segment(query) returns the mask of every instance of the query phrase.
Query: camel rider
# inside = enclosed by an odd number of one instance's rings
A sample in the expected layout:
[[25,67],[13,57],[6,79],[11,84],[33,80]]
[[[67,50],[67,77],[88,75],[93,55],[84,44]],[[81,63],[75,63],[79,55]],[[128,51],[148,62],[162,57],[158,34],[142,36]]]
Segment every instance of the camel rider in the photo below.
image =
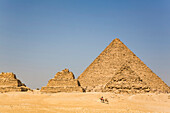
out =
[[104,102],[103,96],[100,98],[101,102]]

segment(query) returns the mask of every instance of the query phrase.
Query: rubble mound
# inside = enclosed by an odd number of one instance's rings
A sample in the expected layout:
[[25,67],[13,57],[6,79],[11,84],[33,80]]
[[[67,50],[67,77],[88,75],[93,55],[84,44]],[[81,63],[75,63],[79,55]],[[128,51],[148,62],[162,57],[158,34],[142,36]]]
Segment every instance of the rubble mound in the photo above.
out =
[[74,74],[67,69],[63,70],[62,71],[57,73],[54,77],[55,78],[50,79],[48,82],[47,86],[41,88],[41,92],[53,93],[62,92],[75,92],[73,91],[79,92],[83,92],[83,90],[80,86],[80,85],[79,81],[75,79]]
[[7,72],[7,73],[2,72],[1,74],[0,72],[0,92],[10,92],[23,91],[27,91],[31,89],[27,87],[26,86],[26,85],[22,83],[19,79],[17,79],[15,74],[11,72]]

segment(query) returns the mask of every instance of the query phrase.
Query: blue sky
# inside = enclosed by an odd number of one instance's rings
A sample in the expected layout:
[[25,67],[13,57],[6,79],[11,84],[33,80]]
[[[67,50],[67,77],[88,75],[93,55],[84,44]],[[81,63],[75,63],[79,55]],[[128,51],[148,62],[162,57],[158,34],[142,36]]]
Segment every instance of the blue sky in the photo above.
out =
[[45,86],[49,79],[53,78],[56,73],[66,68],[68,68],[74,73],[77,78],[86,68],[105,48],[113,39],[118,38],[126,45],[149,67],[163,80],[170,86],[170,10],[170,0],[143,0],[139,1],[135,0],[0,0],[0,72],[14,72],[21,81],[25,83],[28,87],[35,88]]

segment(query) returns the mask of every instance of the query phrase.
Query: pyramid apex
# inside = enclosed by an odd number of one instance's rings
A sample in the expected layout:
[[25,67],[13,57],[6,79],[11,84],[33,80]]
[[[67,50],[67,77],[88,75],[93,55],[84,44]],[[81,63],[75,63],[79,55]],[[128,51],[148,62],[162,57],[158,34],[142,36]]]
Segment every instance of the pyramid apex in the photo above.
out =
[[117,38],[113,39],[113,41],[108,45],[111,45],[115,43],[120,43],[124,45],[122,41],[118,38]]
[[120,39],[118,38],[116,38],[112,41],[120,41]]
[[115,38],[114,40],[121,40],[119,38]]

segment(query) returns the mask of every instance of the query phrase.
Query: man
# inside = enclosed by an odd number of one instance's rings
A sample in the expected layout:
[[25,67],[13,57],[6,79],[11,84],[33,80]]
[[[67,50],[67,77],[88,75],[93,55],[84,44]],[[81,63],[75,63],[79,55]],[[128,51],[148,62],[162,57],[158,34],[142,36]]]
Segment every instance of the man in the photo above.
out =
[[103,95],[100,99],[103,104],[104,102],[104,100]]

